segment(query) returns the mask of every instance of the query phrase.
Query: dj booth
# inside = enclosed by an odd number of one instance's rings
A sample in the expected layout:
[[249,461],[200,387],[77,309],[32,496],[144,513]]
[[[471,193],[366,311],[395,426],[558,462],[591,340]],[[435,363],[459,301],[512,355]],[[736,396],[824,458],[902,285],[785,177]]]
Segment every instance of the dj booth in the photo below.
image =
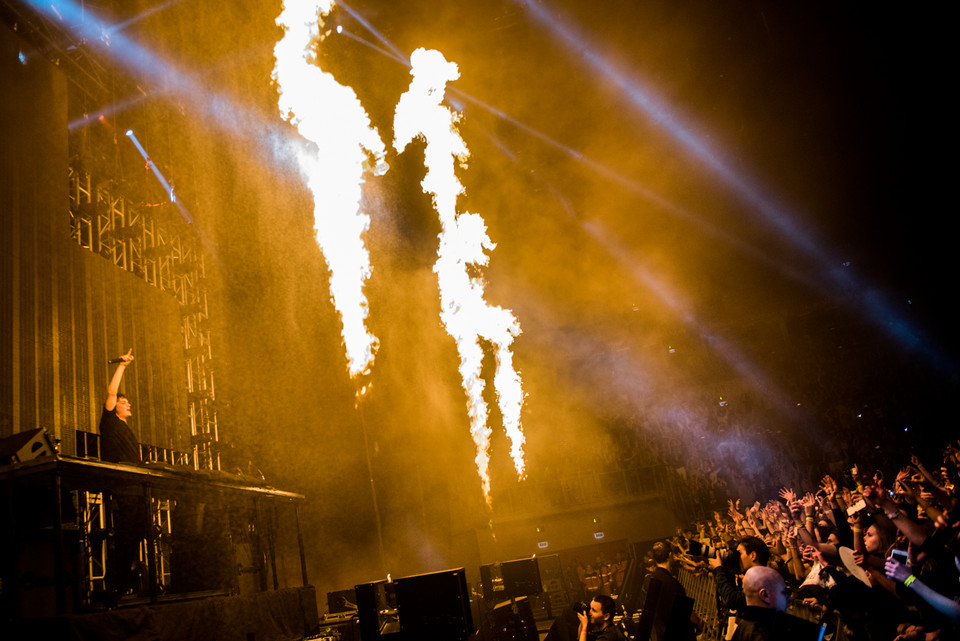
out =
[[[317,611],[313,587],[309,587],[298,511],[305,496],[268,487],[256,480],[217,471],[198,471],[189,466],[158,463],[138,466],[51,454],[0,466],[0,510],[5,524],[0,529],[0,609],[3,629],[37,631],[56,619],[89,618],[107,614],[116,624],[118,614],[126,608],[152,613],[154,628],[171,611],[171,622],[189,618],[189,608],[210,608],[216,598],[224,620],[236,621],[257,608],[280,608],[279,614],[263,613],[262,619],[295,618],[307,631],[316,627]],[[130,564],[120,551],[132,535],[132,554]],[[136,639],[127,621],[125,636]],[[88,638],[106,638],[101,629]]]

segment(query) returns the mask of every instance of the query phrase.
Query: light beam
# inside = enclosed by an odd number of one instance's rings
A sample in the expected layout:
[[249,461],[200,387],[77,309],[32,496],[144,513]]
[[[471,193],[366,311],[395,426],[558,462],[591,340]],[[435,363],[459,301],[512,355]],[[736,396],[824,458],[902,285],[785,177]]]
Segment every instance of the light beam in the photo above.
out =
[[881,327],[895,340],[919,352],[940,370],[953,372],[954,366],[929,340],[922,331],[900,313],[884,293],[857,275],[832,254],[812,230],[802,225],[789,208],[767,193],[747,177],[736,171],[728,160],[706,143],[706,137],[698,134],[693,126],[684,122],[673,106],[658,97],[651,88],[617,67],[597,52],[599,47],[542,3],[531,0],[513,0],[573,53],[573,57],[618,89],[632,107],[670,135],[679,146],[709,169],[748,206],[745,210],[755,216],[777,233],[784,241],[800,249],[812,262],[820,279],[803,278],[802,283],[817,283],[821,290],[849,307],[863,304],[865,311],[856,306],[853,311],[865,314],[870,321]]
[[170,202],[176,206],[188,224],[193,224],[193,218],[182,204],[177,201],[173,187],[169,183],[149,156],[144,148],[132,130],[127,130],[125,135],[129,138],[140,154],[144,159],[148,167],[155,176],[163,189],[167,194]]

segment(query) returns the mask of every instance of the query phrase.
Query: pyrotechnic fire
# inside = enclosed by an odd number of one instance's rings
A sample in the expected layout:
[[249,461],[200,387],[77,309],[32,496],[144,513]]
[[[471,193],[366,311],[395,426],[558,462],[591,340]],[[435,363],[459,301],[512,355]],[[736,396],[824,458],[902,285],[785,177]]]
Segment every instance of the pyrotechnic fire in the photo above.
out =
[[[273,74],[279,93],[278,105],[281,112],[311,144],[296,150],[301,172],[313,193],[316,239],[330,270],[331,297],[342,321],[342,332],[350,375],[355,379],[370,372],[379,341],[367,331],[368,302],[362,290],[372,271],[369,256],[362,237],[369,226],[370,218],[360,207],[366,162],[373,158],[376,164],[375,174],[386,172],[385,146],[353,90],[336,82],[332,75],[319,68],[313,48],[322,38],[323,19],[333,7],[333,0],[288,1],[277,19],[285,34],[275,47],[276,63]],[[358,398],[366,391],[366,384],[360,383]]]
[[488,409],[483,397],[484,383],[481,373],[484,340],[494,345],[497,364],[494,385],[505,429],[511,441],[511,453],[518,475],[524,476],[523,444],[524,440],[520,419],[523,396],[520,377],[514,368],[511,344],[520,331],[519,323],[509,310],[488,305],[484,299],[484,284],[481,278],[471,276],[468,266],[481,267],[488,263],[487,250],[495,249],[480,215],[472,213],[457,213],[457,198],[464,190],[455,173],[455,162],[465,165],[470,152],[456,129],[457,115],[442,104],[446,83],[460,77],[457,64],[446,61],[440,52],[418,48],[411,56],[413,81],[397,105],[394,123],[395,137],[394,146],[400,153],[417,136],[426,141],[425,156],[426,174],[421,184],[425,193],[431,194],[441,225],[438,255],[434,270],[438,277],[441,303],[441,318],[449,334],[455,339],[460,357],[460,372],[467,397],[471,431],[477,449],[476,462],[485,498],[490,504],[489,449],[492,430],[487,426]]

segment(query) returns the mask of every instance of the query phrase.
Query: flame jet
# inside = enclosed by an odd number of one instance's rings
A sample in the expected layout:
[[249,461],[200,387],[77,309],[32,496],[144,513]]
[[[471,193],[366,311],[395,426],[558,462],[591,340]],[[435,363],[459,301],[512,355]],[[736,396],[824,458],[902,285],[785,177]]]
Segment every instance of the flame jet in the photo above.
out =
[[460,358],[459,369],[467,396],[471,433],[477,448],[476,463],[486,501],[490,506],[489,449],[492,430],[487,426],[488,408],[483,398],[484,384],[481,373],[484,339],[494,346],[497,365],[494,384],[505,430],[511,441],[511,453],[518,476],[524,476],[523,444],[524,438],[520,420],[523,397],[520,375],[514,369],[511,343],[520,333],[519,322],[509,310],[489,306],[484,299],[484,284],[481,278],[470,276],[470,266],[478,268],[488,264],[486,251],[494,249],[482,217],[473,213],[457,214],[457,197],[465,191],[455,174],[455,160],[464,167],[470,151],[456,129],[457,115],[442,104],[446,83],[459,77],[458,65],[447,61],[440,52],[420,48],[411,55],[411,86],[398,102],[394,122],[394,147],[401,153],[418,135],[426,141],[425,156],[426,174],[421,184],[424,192],[430,194],[441,222],[438,255],[434,270],[438,277],[442,321],[457,345]]
[[[368,332],[365,325],[369,309],[363,288],[371,273],[370,259],[362,237],[369,227],[370,217],[361,210],[362,187],[369,160],[374,159],[376,176],[386,172],[385,146],[352,88],[337,83],[333,76],[318,67],[313,47],[320,40],[323,19],[333,7],[333,0],[295,1],[286,3],[276,22],[285,32],[274,51],[276,63],[273,74],[279,93],[278,106],[283,117],[290,121],[307,141],[314,143],[295,150],[300,169],[314,196],[316,239],[330,270],[331,298],[341,318],[343,337],[350,375],[354,380],[370,373],[379,341]],[[356,395],[360,399],[367,388],[362,383]]]

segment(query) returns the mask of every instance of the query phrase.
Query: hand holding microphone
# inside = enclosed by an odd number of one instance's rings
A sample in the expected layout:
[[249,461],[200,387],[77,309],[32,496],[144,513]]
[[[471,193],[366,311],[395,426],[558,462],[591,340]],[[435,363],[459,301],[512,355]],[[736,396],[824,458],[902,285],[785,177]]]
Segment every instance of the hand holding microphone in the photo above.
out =
[[107,364],[122,364],[127,365],[131,363],[134,359],[132,352],[132,348],[130,348],[127,354],[121,356],[121,357],[109,360]]

